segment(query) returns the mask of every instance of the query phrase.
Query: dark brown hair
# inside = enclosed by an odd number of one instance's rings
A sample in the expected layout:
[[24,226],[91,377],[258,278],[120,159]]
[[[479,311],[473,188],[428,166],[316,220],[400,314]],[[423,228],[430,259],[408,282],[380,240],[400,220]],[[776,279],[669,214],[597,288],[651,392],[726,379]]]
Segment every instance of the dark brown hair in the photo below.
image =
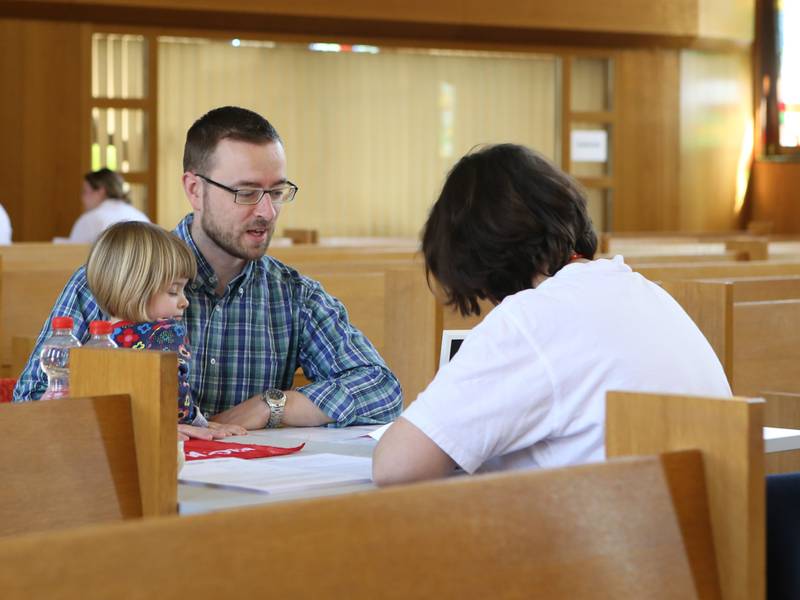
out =
[[121,200],[131,203],[125,188],[125,182],[121,175],[105,167],[95,171],[84,174],[84,179],[93,190],[104,189],[107,198]]
[[231,106],[215,108],[199,118],[188,130],[184,149],[183,164],[184,172],[207,173],[211,168],[210,160],[219,142],[224,139],[229,139],[257,144],[263,144],[282,141],[274,127],[260,115],[248,109]]
[[480,314],[479,298],[497,304],[507,296],[532,287],[532,280],[539,275],[553,275],[569,262],[574,252],[592,260],[597,249],[597,239],[588,215],[585,196],[577,183],[536,152],[520,145],[502,144],[482,148],[463,157],[450,171],[439,197],[432,208],[422,233],[422,246],[428,277],[433,276],[444,292],[447,304],[456,307],[463,315]]

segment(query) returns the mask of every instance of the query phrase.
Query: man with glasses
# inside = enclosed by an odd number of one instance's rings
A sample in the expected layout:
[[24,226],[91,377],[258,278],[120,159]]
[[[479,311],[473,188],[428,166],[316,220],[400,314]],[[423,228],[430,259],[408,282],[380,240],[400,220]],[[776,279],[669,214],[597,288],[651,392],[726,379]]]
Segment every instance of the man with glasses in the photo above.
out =
[[[400,385],[366,337],[349,323],[344,307],[314,282],[265,254],[282,207],[293,200],[299,188],[287,179],[284,147],[276,130],[259,114],[237,107],[223,107],[211,111],[195,122],[187,133],[183,163],[183,188],[193,210],[179,224],[174,232],[189,245],[197,258],[198,276],[186,289],[189,305],[184,317],[194,352],[190,383],[196,404],[216,422],[238,424],[250,429],[285,425],[359,424],[390,422],[401,410]],[[78,339],[87,339],[90,320],[104,318],[87,288],[84,268],[75,273],[57,301],[52,315],[73,316]],[[49,318],[14,391],[15,402],[39,398],[46,388],[46,378],[38,363],[39,346],[49,333]],[[294,372],[300,366],[313,382],[291,391]]]

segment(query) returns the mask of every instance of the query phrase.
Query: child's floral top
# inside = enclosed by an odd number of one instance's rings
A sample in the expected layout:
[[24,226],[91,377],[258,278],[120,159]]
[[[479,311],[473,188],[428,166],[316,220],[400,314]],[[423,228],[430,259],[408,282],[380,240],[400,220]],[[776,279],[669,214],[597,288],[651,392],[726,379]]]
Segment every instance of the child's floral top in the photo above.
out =
[[111,336],[120,348],[144,349],[176,352],[178,361],[178,423],[198,425],[202,426],[205,420],[193,403],[188,380],[191,352],[185,326],[181,322],[174,319],[166,319],[150,322],[142,322],[120,321],[115,323]]

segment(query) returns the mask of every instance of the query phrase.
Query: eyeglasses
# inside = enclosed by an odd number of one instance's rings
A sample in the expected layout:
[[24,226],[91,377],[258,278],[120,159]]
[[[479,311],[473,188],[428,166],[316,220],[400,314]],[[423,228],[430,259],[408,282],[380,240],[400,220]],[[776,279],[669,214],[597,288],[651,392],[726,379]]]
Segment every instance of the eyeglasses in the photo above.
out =
[[194,174],[199,178],[234,195],[234,202],[243,205],[255,205],[260,203],[264,196],[268,194],[272,205],[276,207],[292,202],[299,188],[294,184],[288,181],[285,183],[270,189],[254,188],[245,188],[235,189],[222,184],[207,177],[201,174]]

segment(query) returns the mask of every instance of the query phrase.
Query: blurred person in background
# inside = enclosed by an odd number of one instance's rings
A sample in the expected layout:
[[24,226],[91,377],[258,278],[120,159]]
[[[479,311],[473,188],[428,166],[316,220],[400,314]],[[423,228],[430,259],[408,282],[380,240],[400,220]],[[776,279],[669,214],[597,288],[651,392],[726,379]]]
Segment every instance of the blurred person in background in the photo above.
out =
[[148,217],[132,205],[125,189],[125,182],[119,174],[107,168],[103,168],[99,170],[87,173],[84,177],[82,196],[82,203],[84,207],[84,212],[76,221],[67,240],[56,240],[74,243],[93,243],[106,228],[115,223],[126,221],[133,221],[150,222]]

